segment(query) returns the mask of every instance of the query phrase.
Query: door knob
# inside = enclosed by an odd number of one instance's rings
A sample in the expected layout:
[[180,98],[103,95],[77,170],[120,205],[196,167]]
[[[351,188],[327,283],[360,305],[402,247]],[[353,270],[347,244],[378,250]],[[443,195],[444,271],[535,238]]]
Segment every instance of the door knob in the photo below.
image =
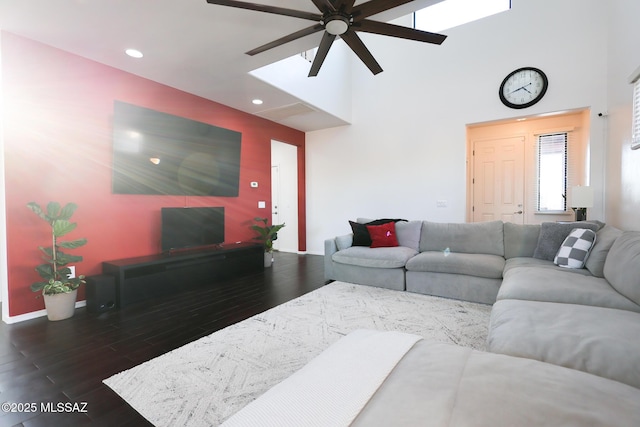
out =
[[514,214],[523,214],[523,211],[521,210],[519,211],[515,211]]

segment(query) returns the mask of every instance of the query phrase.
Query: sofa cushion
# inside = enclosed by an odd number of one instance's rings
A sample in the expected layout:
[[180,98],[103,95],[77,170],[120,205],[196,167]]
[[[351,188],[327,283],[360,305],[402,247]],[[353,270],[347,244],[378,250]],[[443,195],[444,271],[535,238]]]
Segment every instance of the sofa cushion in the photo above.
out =
[[578,371],[533,360],[483,352],[449,344],[423,340],[417,343],[399,363],[350,426],[355,427],[424,426],[522,427],[541,426],[562,426],[619,427],[640,426],[640,390],[621,383]]
[[518,257],[507,259],[505,263],[505,269],[502,276],[506,277],[506,272],[514,268],[521,267],[529,267],[534,266],[540,268],[544,268],[579,274],[582,275],[591,276],[591,273],[586,269],[567,269],[559,267],[551,261],[528,257]]
[[353,236],[355,236],[352,233],[344,235],[338,236],[335,239],[336,246],[338,250],[342,250],[351,247],[353,243]]
[[541,226],[538,224],[516,224],[508,222],[504,222],[504,244],[505,258],[508,259],[518,257],[532,257],[537,244]]
[[422,221],[400,221],[395,223],[398,242],[400,246],[408,247],[417,251],[419,250],[420,233],[422,225]]
[[439,223],[424,221],[422,226],[419,250],[422,252],[429,251],[443,251],[448,248],[451,252],[458,253],[481,254],[488,254],[500,256],[504,256],[504,244],[503,221],[495,221],[476,223]]
[[639,305],[640,303],[640,232],[634,231],[629,231],[624,233],[616,239],[608,253],[603,270],[604,276],[616,290]]
[[395,247],[399,246],[396,233],[395,223],[392,222],[379,225],[368,225],[366,226],[372,241],[370,248],[391,247]]
[[578,222],[562,223],[545,222],[541,224],[540,232],[537,245],[533,255],[534,258],[543,259],[553,261],[562,243],[573,229],[578,228],[586,228],[595,231],[596,233],[599,228],[599,224],[582,221]]
[[640,388],[640,342],[637,338],[640,334],[640,314],[629,311],[579,305],[517,300],[499,300],[492,308],[487,345],[489,351],[508,355],[533,359],[587,372]]
[[611,247],[617,238],[624,233],[620,230],[610,225],[606,225],[596,233],[596,241],[584,266],[595,276],[600,277],[604,277],[603,271],[606,258]]
[[505,270],[502,284],[498,293],[497,300],[512,299],[561,303],[605,307],[640,312],[640,306],[617,292],[605,279],[572,273],[575,270],[559,268],[542,268],[538,266],[520,266]]
[[332,260],[337,263],[366,267],[383,268],[400,268],[404,267],[408,260],[417,254],[415,250],[402,246],[383,248],[371,248],[359,246],[355,246],[339,251],[332,255]]
[[442,252],[429,251],[422,252],[409,260],[406,265],[407,270],[414,271],[457,274],[496,279],[501,278],[505,263],[504,258],[496,255],[480,254],[472,254],[449,252]]
[[577,228],[571,231],[560,247],[554,259],[554,264],[564,268],[577,269],[582,269],[589,254],[596,238],[596,234],[593,230]]

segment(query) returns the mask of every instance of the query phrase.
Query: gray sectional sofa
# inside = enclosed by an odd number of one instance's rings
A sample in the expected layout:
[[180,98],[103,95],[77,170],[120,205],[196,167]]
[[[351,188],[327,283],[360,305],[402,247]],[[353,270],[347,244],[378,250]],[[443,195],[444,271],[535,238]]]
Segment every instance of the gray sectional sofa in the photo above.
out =
[[[396,223],[397,247],[373,248],[352,245],[353,235],[349,234],[325,240],[325,277],[329,280],[338,280],[489,304],[493,304],[487,346],[489,352],[532,359],[586,372],[640,389],[640,249],[640,232],[622,231],[599,222],[574,224],[546,223],[539,225],[519,225],[497,221],[481,223],[450,224],[425,221],[401,221]],[[559,246],[573,228],[588,228],[595,231],[595,240],[584,267],[578,269],[558,267],[553,260]],[[368,223],[368,219],[358,219],[358,223]]]
[[325,240],[325,274],[328,279],[492,304],[486,352],[428,340],[398,331],[353,331],[225,422],[225,426],[263,425],[267,419],[273,425],[397,426],[490,427],[587,426],[610,427],[640,426],[640,232],[624,232],[601,223],[544,223],[540,225],[519,225],[497,221],[469,224],[444,224],[425,221],[403,221],[372,224],[366,218],[352,224],[353,233]]

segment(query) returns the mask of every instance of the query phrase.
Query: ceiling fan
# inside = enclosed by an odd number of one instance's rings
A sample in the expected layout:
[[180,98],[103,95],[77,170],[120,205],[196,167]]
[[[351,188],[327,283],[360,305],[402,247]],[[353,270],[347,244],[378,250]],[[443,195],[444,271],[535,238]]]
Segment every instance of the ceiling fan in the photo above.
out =
[[251,56],[314,33],[325,30],[309,73],[309,77],[317,75],[336,36],[340,36],[369,69],[374,75],[383,71],[378,63],[356,33],[359,31],[435,44],[440,44],[446,39],[445,35],[437,34],[396,25],[365,19],[371,16],[413,1],[414,0],[373,0],[354,6],[355,0],[311,0],[322,14],[295,10],[279,7],[234,0],[207,0],[207,3],[251,10],[315,21],[316,24],[293,33],[251,50],[245,53]]

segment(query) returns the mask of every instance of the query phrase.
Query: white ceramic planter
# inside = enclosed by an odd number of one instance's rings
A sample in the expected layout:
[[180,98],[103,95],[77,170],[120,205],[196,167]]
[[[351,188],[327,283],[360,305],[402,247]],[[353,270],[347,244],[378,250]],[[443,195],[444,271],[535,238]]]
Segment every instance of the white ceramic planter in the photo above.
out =
[[267,268],[268,268],[272,266],[273,258],[273,254],[270,252],[265,252],[264,255],[264,267]]
[[71,292],[51,295],[43,295],[48,318],[51,321],[63,320],[72,317],[75,312],[75,304],[77,296],[77,289]]

